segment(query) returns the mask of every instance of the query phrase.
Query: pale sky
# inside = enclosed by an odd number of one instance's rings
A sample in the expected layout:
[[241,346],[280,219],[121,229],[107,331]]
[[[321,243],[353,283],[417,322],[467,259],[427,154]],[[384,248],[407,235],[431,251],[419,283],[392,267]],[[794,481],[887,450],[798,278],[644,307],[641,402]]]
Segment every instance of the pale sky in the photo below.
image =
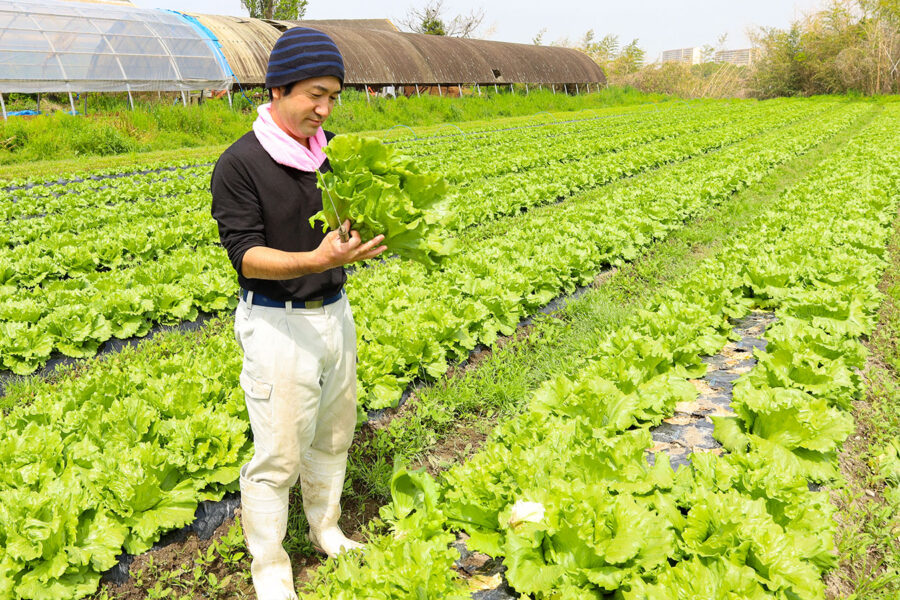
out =
[[[824,0],[756,0],[730,1],[692,0],[677,2],[670,0],[552,0],[535,3],[518,0],[444,0],[446,15],[467,14],[477,7],[484,8],[485,18],[479,37],[500,41],[531,43],[534,36],[545,27],[544,44],[567,37],[573,41],[581,38],[588,29],[594,29],[597,39],[608,33],[617,34],[623,45],[637,37],[649,60],[657,59],[663,50],[714,44],[721,34],[728,33],[726,47],[733,49],[750,47],[747,30],[759,26],[786,27],[794,18],[824,6]],[[387,18],[397,22],[411,6],[422,6],[426,0],[309,0],[306,19]],[[136,5],[147,8],[166,8],[201,13],[247,16],[239,0],[133,0]]]

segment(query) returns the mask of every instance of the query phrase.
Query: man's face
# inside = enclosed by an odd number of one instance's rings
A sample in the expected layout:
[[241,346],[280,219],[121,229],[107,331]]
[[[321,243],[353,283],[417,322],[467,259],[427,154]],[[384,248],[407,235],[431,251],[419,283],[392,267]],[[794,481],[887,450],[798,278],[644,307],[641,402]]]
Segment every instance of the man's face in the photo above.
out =
[[284,88],[272,88],[271,113],[276,124],[293,138],[304,145],[308,145],[308,138],[313,136],[328,117],[341,90],[340,80],[333,76],[324,76],[304,80],[296,83],[289,94],[285,95]]

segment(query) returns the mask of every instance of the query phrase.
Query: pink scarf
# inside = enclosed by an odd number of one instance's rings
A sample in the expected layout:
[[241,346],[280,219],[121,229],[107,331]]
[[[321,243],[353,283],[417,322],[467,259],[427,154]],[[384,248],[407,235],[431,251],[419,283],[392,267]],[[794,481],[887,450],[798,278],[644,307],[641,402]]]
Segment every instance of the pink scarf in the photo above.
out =
[[275,162],[303,171],[314,172],[322,165],[326,157],[322,149],[327,143],[324,131],[320,126],[314,137],[309,138],[309,149],[292,138],[275,123],[271,115],[271,103],[266,103],[258,107],[258,116],[253,125],[253,130],[258,140],[262,146]]

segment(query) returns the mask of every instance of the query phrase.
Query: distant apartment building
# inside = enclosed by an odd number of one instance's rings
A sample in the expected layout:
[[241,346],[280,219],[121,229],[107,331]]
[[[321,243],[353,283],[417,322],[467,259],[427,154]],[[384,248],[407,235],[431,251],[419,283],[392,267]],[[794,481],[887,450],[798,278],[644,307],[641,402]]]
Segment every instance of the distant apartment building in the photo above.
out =
[[688,64],[698,64],[702,62],[701,49],[698,47],[693,47],[691,48],[687,48],[664,51],[662,55],[662,62],[676,62]]
[[715,62],[724,63],[729,63],[737,65],[748,66],[752,64],[758,58],[759,48],[746,48],[748,49],[726,50],[721,50],[716,52],[714,56]]

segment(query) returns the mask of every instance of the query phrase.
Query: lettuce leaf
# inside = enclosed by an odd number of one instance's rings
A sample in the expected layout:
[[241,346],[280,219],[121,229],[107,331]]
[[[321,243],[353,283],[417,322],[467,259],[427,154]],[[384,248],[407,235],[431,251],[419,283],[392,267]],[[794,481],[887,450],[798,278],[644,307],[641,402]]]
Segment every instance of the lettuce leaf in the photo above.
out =
[[447,183],[441,176],[421,173],[412,160],[400,155],[377,139],[350,135],[334,137],[325,149],[332,171],[317,173],[318,185],[322,192],[323,209],[309,220],[312,227],[318,221],[324,223],[326,228],[337,229],[344,220],[349,219],[364,241],[383,233],[388,251],[402,258],[418,261],[430,268],[436,267],[456,249],[454,241],[445,237],[446,230],[452,217],[446,201]]

